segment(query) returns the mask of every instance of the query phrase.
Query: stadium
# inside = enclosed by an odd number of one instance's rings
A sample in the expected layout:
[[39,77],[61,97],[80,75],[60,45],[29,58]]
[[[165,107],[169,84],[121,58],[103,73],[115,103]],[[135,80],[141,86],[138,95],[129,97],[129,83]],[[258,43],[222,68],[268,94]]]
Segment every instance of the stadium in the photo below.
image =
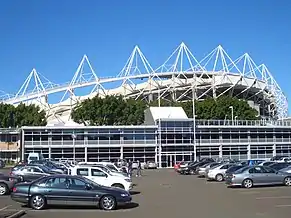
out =
[[[183,101],[192,100],[193,97],[198,100],[202,100],[208,97],[218,98],[219,96],[227,95],[247,100],[250,106],[256,109],[261,117],[274,120],[286,118],[288,113],[288,103],[286,97],[278,84],[267,68],[265,64],[256,64],[250,56],[246,53],[236,59],[232,59],[220,45],[212,51],[201,60],[197,60],[184,43],[181,43],[160,67],[154,68],[147,59],[138,46],[135,46],[131,54],[121,72],[114,77],[101,78],[95,72],[87,56],[84,55],[71,81],[66,84],[55,84],[33,69],[19,90],[16,94],[5,94],[0,98],[0,102],[16,105],[22,102],[28,104],[36,104],[47,111],[48,119],[48,125],[54,125],[58,124],[69,125],[75,125],[70,118],[70,114],[73,107],[79,102],[85,99],[93,97],[98,94],[101,96],[120,94],[126,98],[143,99],[150,101],[160,99],[179,101]],[[56,99],[56,97],[50,97],[57,94],[59,98],[57,102],[51,103],[50,98]]]

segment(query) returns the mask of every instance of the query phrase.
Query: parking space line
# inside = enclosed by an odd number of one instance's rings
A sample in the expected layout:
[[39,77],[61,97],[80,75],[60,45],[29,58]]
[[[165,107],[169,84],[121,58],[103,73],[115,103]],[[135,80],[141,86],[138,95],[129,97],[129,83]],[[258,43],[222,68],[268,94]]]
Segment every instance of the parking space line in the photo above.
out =
[[275,207],[291,207],[291,205],[275,205]]
[[255,191],[242,191],[238,193],[241,194],[251,194],[249,195],[254,194],[259,194],[263,192]]
[[267,196],[263,197],[257,197],[256,200],[272,199],[291,199],[291,196]]
[[6,210],[8,208],[12,206],[13,205],[8,205],[8,206],[1,208],[0,211]]

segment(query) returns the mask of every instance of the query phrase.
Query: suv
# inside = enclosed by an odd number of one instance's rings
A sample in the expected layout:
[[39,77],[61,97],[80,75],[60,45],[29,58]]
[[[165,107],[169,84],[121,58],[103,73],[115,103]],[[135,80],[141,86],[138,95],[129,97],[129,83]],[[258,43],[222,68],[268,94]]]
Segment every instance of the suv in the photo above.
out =
[[120,188],[124,189],[128,191],[133,188],[132,187],[132,182],[130,178],[127,178],[119,176],[112,175],[112,174],[105,171],[99,167],[93,166],[75,166],[75,167],[71,169],[71,175],[77,175],[82,176],[93,181],[98,184],[102,185],[103,186]]

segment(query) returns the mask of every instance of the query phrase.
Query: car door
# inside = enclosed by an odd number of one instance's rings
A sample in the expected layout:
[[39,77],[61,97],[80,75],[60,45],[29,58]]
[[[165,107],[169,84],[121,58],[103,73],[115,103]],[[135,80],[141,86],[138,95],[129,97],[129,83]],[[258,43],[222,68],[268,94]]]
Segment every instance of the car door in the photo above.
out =
[[265,184],[269,182],[266,179],[266,174],[264,170],[263,170],[261,166],[255,166],[253,167],[249,170],[250,176],[254,183],[255,184]]
[[69,197],[68,181],[67,180],[65,177],[52,177],[54,178],[49,178],[44,185],[46,188],[44,193],[48,204],[57,205],[66,205],[68,201]]
[[99,196],[93,188],[91,184],[87,183],[84,181],[80,179],[74,178],[70,178],[68,179],[69,189],[69,194],[67,204],[70,205],[84,205],[88,206],[92,205],[96,206],[98,203],[99,198],[101,195]]
[[21,171],[20,175],[23,179],[24,181],[28,182],[33,181],[39,178],[39,175],[38,174],[34,172],[34,168],[32,167],[24,167]]
[[90,171],[90,179],[97,183],[98,184],[105,186],[111,186],[110,182],[108,178],[108,174],[107,174],[103,171],[101,169],[95,168],[91,168]]
[[278,173],[273,169],[268,167],[264,167],[264,170],[266,174],[266,180],[267,184],[282,184],[283,182],[282,174]]

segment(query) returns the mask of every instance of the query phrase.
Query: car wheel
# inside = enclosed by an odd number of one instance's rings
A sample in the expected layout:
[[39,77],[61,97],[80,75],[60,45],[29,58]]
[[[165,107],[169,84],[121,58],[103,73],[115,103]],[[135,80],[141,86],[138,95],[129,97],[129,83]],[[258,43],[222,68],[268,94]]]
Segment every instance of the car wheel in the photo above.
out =
[[216,181],[220,182],[224,180],[222,179],[224,179],[222,174],[217,174],[215,178],[216,180]]
[[242,182],[244,183],[242,184],[244,188],[248,188],[248,189],[253,187],[253,181],[250,179],[246,179]]
[[190,170],[190,174],[193,175],[195,174],[195,171],[194,170]]
[[30,200],[30,206],[31,208],[36,210],[40,210],[44,209],[46,205],[46,201],[44,197],[40,195],[35,195],[31,197]]
[[105,197],[104,195],[101,199],[99,205],[100,203],[100,208],[104,210],[113,210],[115,209],[117,204],[116,200],[113,196],[107,195]]
[[8,186],[4,183],[0,183],[0,195],[3,196],[1,195],[6,195],[9,191]]
[[288,177],[284,178],[284,185],[289,186],[291,186],[291,177]]
[[125,187],[121,184],[113,184],[112,187],[123,189],[125,189]]

